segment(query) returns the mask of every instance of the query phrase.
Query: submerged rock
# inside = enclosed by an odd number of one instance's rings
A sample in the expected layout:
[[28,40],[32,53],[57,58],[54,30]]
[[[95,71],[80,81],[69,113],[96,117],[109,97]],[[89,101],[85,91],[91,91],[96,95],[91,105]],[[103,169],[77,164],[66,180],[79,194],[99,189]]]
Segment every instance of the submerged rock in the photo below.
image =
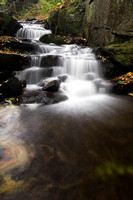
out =
[[59,75],[58,78],[61,82],[64,82],[68,77],[68,75],[66,74],[62,74],[64,75]]
[[25,104],[35,103],[48,104],[46,105],[58,103],[62,101],[64,101],[68,99],[67,96],[66,96],[62,93],[58,92],[54,93],[50,93],[45,91],[33,91],[29,92],[20,96],[17,98],[17,102],[14,103]]
[[92,73],[86,73],[85,75],[85,79],[88,80],[93,80],[95,78],[95,74],[91,72]]

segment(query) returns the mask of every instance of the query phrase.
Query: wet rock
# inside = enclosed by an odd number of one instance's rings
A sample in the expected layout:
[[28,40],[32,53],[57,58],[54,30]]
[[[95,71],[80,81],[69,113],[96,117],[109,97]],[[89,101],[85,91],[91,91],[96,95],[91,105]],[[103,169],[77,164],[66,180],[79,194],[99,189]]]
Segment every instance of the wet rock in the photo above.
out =
[[66,44],[65,40],[63,40],[65,39],[60,36],[48,34],[49,35],[45,35],[40,38],[40,41],[44,43],[53,43],[58,45],[65,44]]
[[6,95],[4,96],[16,96],[21,94],[24,86],[24,84],[27,84],[24,82],[20,82],[16,77],[12,77],[10,78],[4,82],[3,83],[1,87],[0,86],[0,91]]
[[99,84],[98,89],[98,90],[103,89],[104,89],[105,92],[109,92],[112,86],[111,83],[106,82],[108,81],[103,81]]
[[68,97],[61,92],[49,93],[48,91],[47,96],[49,98],[50,98],[54,99],[53,103],[57,103],[68,100]]
[[107,81],[103,81],[102,79],[98,78],[96,79],[94,79],[93,82],[96,86],[97,87],[97,91],[101,91],[99,90],[104,89],[106,93],[107,92],[109,91],[111,87],[111,83]]
[[2,71],[9,70],[9,72],[11,71],[20,70],[21,66],[21,64],[20,60],[21,56],[19,55],[9,54],[4,53],[0,54],[0,64],[1,68],[0,70]]
[[41,67],[49,67],[58,66],[59,64],[58,65],[58,60],[60,56],[56,55],[49,55],[47,56],[43,56],[41,60]]
[[24,52],[26,51],[30,51],[34,50],[34,46],[33,43],[25,42],[27,41],[23,42],[25,41],[22,42],[22,41],[15,38],[10,38],[9,41],[8,45],[12,48],[14,49],[18,49]]
[[111,86],[110,92],[117,94],[125,94],[132,93],[133,91],[133,72],[129,72],[125,74],[114,78],[115,79],[110,80],[111,84],[112,82],[112,88]]
[[5,80],[9,78],[11,76],[11,72],[8,72],[7,70],[5,71],[0,71],[0,83],[1,83]]
[[112,86],[110,90],[110,93],[119,94],[119,95],[131,93],[133,92],[133,83],[127,84],[128,85],[123,85],[116,83],[112,83]]
[[66,74],[62,75],[59,75],[58,78],[61,82],[64,82],[68,77],[68,75]]
[[95,78],[95,74],[93,73],[86,73],[85,75],[85,79],[88,80],[93,80]]
[[39,91],[33,91],[29,92],[18,97],[18,103],[23,103],[21,104],[25,103],[23,104],[34,103],[43,103],[47,101],[48,101],[47,98],[47,96],[45,92]]
[[133,61],[133,56],[132,51],[133,47],[132,44],[127,43],[124,43],[120,44],[112,44],[104,47],[98,48],[93,48],[93,52],[97,55],[97,59],[99,60],[99,62],[101,70],[102,74],[101,72],[102,77],[107,79],[111,79],[115,77],[128,72],[128,71],[132,71],[133,64],[132,59]]
[[102,79],[98,78],[96,79],[94,79],[93,81],[98,87],[102,81]]
[[29,65],[30,61],[31,58],[29,56],[21,55],[13,54],[1,53],[0,56],[0,68],[1,66],[0,71],[3,72],[8,72],[9,74],[14,71],[18,71],[22,69],[22,66],[27,65]]
[[20,81],[22,84],[22,88],[25,88],[26,86],[26,81],[24,80],[20,80]]
[[53,79],[55,80],[50,79],[48,80],[44,80],[42,84],[40,85],[43,86],[42,90],[44,91],[55,92],[59,90],[61,81],[58,79]]
[[6,14],[2,12],[0,12],[0,35],[4,35],[15,36],[15,34],[17,31],[18,30],[22,27],[19,22]]
[[59,93],[49,93],[45,91],[32,91],[20,96],[17,98],[17,102],[14,103],[24,104],[35,103],[39,103],[46,104],[46,105],[58,103],[62,101],[64,101],[68,99],[67,96],[64,95],[64,94],[57,92]]

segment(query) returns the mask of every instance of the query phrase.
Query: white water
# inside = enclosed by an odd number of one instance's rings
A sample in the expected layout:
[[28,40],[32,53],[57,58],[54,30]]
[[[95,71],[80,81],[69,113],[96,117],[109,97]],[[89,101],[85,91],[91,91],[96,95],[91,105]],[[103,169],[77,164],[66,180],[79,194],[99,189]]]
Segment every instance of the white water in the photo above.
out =
[[[21,79],[26,80],[27,84],[27,90],[37,90],[38,88],[37,84],[43,79],[53,77],[57,78],[60,75],[67,75],[67,79],[61,83],[60,90],[66,94],[70,99],[79,99],[86,98],[89,96],[95,95],[99,93],[106,93],[108,86],[108,84],[100,78],[99,64],[94,55],[91,48],[85,47],[81,47],[77,45],[65,45],[59,46],[52,44],[44,44],[39,42],[35,42],[35,40],[38,40],[41,35],[50,33],[50,30],[44,29],[41,25],[29,24],[24,24],[24,27],[18,31],[17,36],[18,38],[29,39],[33,39],[34,41],[36,53],[31,56],[31,67],[22,71],[20,75]],[[47,61],[46,63],[44,59],[51,55],[51,60],[55,55],[58,60],[51,66],[47,66]]]
[[44,28],[43,28],[41,24],[30,24],[22,23],[21,26],[22,24],[23,28],[20,28],[17,33],[16,36],[17,38],[22,39],[28,39],[39,40],[39,38],[43,35],[47,34],[51,34],[51,31]]

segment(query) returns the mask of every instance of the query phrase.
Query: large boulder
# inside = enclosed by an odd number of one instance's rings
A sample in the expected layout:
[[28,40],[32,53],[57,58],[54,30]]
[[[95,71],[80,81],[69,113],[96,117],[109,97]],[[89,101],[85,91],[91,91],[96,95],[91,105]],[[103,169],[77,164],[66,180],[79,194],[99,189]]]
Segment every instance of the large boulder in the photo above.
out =
[[64,39],[65,38],[63,38],[59,36],[48,34],[49,35],[45,35],[40,38],[40,41],[44,43],[53,43],[58,45],[65,44],[66,44],[66,43]]
[[103,78],[105,78],[110,79],[133,70],[133,44],[131,43],[126,42],[124,43],[119,43],[107,45],[103,47],[98,48],[94,48],[95,55],[96,53],[97,55],[98,60],[99,58],[100,65],[99,65],[101,69]]
[[18,71],[22,69],[22,66],[29,66],[31,58],[29,56],[13,54],[4,53],[0,53],[0,72],[8,73],[8,75],[14,71]]
[[2,12],[0,12],[0,36],[4,35],[15,36],[16,32],[22,27],[19,22],[6,14]]
[[21,81],[23,82],[19,81],[16,77],[12,77],[2,83],[0,89],[0,91],[3,95],[4,96],[8,97],[17,96],[21,94],[23,89],[25,86],[25,82]]
[[68,76],[67,74],[62,74],[58,76],[58,78],[61,82],[65,82],[67,80]]
[[98,46],[106,45],[107,44],[114,41],[122,41],[129,40],[133,38],[133,11],[132,13],[133,7],[133,1],[121,0],[122,1],[114,0],[92,0],[94,1],[87,0],[86,3],[86,10],[84,19],[84,23],[83,27],[85,36],[88,40],[89,45]]
[[62,7],[62,9],[57,10],[51,13],[48,21],[50,28],[54,34],[66,35],[70,34],[73,36],[82,36],[83,32],[82,28],[82,24],[84,16],[85,10],[85,1],[73,0],[75,1],[67,1],[67,4]]
[[57,92],[59,90],[61,81],[58,79],[47,79],[43,81],[42,82],[42,83],[38,85],[44,88],[41,89],[44,91],[53,92]]
[[24,104],[37,103],[46,104],[46,105],[58,103],[62,101],[64,101],[68,99],[68,97],[62,93],[61,92],[51,93],[44,91],[33,91],[26,93],[18,97],[17,96],[17,101],[13,102],[16,104]]
[[47,56],[43,56],[41,59],[41,67],[49,67],[58,66],[59,65],[58,58],[61,56],[55,55],[45,55]]
[[120,44],[116,43],[118,44],[112,44],[107,46],[106,45],[104,49],[108,54],[112,60],[113,61],[114,61],[126,67],[133,67],[133,44],[131,43],[124,43]]
[[4,37],[6,36],[1,36],[0,39],[0,48],[1,50],[5,48],[9,48],[15,51],[16,50],[17,52],[17,50],[21,52],[21,53],[25,53],[26,51],[26,54],[28,50],[30,52],[34,50],[35,50],[35,45],[34,45],[31,43],[29,43],[25,41],[26,42],[16,39],[18,38],[8,36]]

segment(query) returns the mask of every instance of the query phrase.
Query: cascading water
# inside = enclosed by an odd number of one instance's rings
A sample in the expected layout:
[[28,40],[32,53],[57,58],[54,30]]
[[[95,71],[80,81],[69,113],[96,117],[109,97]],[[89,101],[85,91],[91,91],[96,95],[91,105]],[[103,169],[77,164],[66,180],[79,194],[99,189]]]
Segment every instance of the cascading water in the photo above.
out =
[[[86,97],[102,92],[106,90],[105,82],[100,77],[99,68],[99,64],[95,57],[90,48],[86,47],[81,47],[77,45],[65,45],[59,46],[51,44],[44,44],[36,41],[42,35],[51,33],[51,31],[44,29],[41,25],[33,24],[21,24],[25,26],[17,32],[17,37],[23,39],[32,39],[34,43],[35,47],[35,53],[31,57],[31,67],[26,69],[21,72],[21,79],[26,80],[27,84],[27,89],[33,90],[39,89],[38,84],[40,80],[48,78],[53,77],[58,79],[58,76],[66,76],[66,81],[62,82],[60,87],[61,91],[65,93],[69,98],[69,99],[73,98],[77,98]],[[46,63],[44,59],[51,55],[51,59],[56,55],[56,63],[52,64],[51,66],[47,66],[47,61]],[[44,61],[42,65],[42,60]],[[101,89],[100,87],[101,84]]]
[[22,23],[20,24],[24,27],[22,28],[20,28],[17,33],[16,36],[17,38],[22,39],[26,39],[39,40],[39,38],[43,35],[47,34],[51,34],[51,31],[44,28],[43,28],[41,24],[30,24]]

